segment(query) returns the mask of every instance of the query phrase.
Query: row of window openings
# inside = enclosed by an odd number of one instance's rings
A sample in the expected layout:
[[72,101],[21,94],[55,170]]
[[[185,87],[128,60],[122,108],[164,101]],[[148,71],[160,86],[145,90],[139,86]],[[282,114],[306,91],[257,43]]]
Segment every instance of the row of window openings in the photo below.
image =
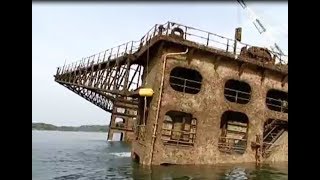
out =
[[[221,132],[218,143],[219,151],[227,153],[236,153],[243,154],[247,148],[248,118],[244,113],[232,111],[227,111],[222,114],[220,126]],[[161,138],[165,145],[166,144],[176,145],[183,146],[193,146],[194,144],[196,135],[197,119],[188,113],[176,111],[170,111],[166,113],[162,128],[162,134]],[[275,137],[279,138],[282,132],[287,131],[287,122],[282,120],[268,119],[264,124],[263,142],[267,145],[274,141],[275,141]],[[276,131],[279,136],[278,137],[274,136]]]
[[[175,90],[181,92],[192,94],[196,94],[200,92],[202,80],[202,75],[196,70],[179,67],[175,67],[170,74],[170,86]],[[251,88],[249,84],[245,82],[231,79],[225,83],[224,94],[225,98],[229,101],[241,104],[246,104],[250,101],[251,95]],[[266,99],[266,103],[267,107],[271,110],[288,113],[288,92],[272,89],[267,92]]]

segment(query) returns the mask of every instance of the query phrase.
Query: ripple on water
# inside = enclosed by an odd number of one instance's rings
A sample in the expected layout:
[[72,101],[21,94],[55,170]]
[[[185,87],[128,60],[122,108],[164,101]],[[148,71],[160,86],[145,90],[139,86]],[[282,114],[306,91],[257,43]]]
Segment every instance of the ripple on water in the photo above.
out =
[[99,180],[106,179],[110,180],[114,179],[137,180],[192,180],[215,180],[230,179],[234,180],[239,179],[276,180],[287,179],[287,164],[277,166],[273,165],[256,168],[255,165],[244,165],[204,166],[170,166],[166,167],[156,166],[147,167],[131,162],[130,146],[122,142],[105,142],[106,135],[102,133],[101,134],[89,133],[72,133],[38,132],[32,136],[32,180]]
[[73,180],[81,178],[82,178],[86,177],[82,174],[81,173],[77,174],[73,174],[65,175],[53,178],[56,180]]

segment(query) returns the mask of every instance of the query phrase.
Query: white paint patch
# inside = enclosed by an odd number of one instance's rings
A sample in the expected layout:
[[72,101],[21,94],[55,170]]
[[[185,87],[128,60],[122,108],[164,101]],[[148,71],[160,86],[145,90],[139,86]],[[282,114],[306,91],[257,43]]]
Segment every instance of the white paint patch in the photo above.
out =
[[131,153],[129,152],[120,152],[118,153],[109,153],[112,155],[119,157],[131,157]]

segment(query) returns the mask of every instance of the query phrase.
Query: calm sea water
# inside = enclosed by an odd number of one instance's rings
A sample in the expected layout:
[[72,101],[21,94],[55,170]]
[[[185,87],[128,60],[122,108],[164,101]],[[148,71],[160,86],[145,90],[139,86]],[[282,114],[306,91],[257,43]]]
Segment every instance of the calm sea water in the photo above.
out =
[[130,154],[130,145],[122,142],[106,142],[107,133],[76,132],[40,131],[32,131],[32,180],[100,180],[107,179],[114,180],[118,179],[157,180],[193,180],[238,179],[236,180],[247,179],[267,180],[276,179],[274,180],[288,179],[288,167],[287,163],[264,165],[260,168],[256,168],[254,164],[236,164],[230,165],[208,166],[160,166],[144,167],[131,161]]

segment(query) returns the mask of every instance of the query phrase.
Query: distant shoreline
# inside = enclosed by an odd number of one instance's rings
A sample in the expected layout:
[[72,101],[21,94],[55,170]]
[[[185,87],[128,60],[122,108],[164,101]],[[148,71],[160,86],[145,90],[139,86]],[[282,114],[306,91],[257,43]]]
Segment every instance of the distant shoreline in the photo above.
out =
[[109,128],[108,127],[107,125],[91,125],[73,126],[56,126],[51,124],[41,123],[32,123],[32,130],[47,131],[62,131],[79,132],[107,132]]
[[81,133],[107,133],[109,132],[95,131],[69,131],[55,130],[44,130],[32,129],[33,132],[63,132],[78,133],[76,132]]

